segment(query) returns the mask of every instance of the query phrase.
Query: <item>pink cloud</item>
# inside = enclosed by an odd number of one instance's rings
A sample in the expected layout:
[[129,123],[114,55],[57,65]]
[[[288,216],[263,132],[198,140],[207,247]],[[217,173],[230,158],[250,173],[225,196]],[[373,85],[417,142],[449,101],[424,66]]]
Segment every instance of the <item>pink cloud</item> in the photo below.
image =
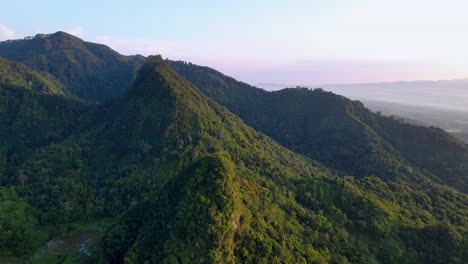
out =
[[0,24],[0,40],[5,40],[10,39],[14,37],[15,33],[12,29],[3,24]]

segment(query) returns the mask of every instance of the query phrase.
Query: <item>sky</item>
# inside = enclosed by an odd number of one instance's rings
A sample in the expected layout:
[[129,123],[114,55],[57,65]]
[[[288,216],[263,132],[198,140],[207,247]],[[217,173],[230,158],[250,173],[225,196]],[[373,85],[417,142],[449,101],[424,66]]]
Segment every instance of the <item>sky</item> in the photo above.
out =
[[21,38],[39,33],[68,32],[88,41],[102,43],[126,55],[137,54],[147,55],[160,54],[168,58],[188,61],[212,67],[238,79],[252,84],[267,83],[304,85],[378,82],[408,80],[430,80],[468,78],[468,1],[450,0],[291,0],[287,1],[257,0],[216,1],[212,0],[146,1],[105,1],[88,0],[72,1],[43,0],[39,1],[2,1],[0,13],[0,40]]

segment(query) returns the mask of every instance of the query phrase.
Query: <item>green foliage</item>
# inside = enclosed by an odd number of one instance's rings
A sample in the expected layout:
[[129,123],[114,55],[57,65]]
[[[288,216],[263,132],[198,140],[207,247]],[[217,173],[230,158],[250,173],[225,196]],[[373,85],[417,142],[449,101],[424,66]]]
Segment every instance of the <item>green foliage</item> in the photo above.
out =
[[[0,145],[2,177],[0,208],[6,208],[0,218],[3,235],[8,241],[0,245],[2,254],[26,255],[38,247],[31,229],[52,226],[49,236],[54,237],[68,232],[78,223],[108,217],[115,219],[94,247],[91,263],[244,263],[463,263],[466,257],[468,206],[466,195],[452,188],[434,183],[441,173],[423,164],[428,162],[427,155],[411,160],[405,156],[414,150],[404,150],[404,142],[409,141],[411,133],[403,133],[391,141],[392,131],[401,128],[390,120],[376,117],[356,103],[320,90],[287,90],[270,94],[243,84],[238,90],[234,80],[214,73],[206,78],[203,67],[191,72],[193,79],[212,83],[213,98],[279,142],[305,155],[298,155],[248,126],[239,118],[204,95],[192,84],[179,75],[160,57],[150,57],[142,67],[132,87],[118,98],[98,105],[90,105],[66,97],[43,94],[37,88],[0,86],[5,103],[0,116],[15,126],[2,127],[0,131],[9,138]],[[31,40],[46,45],[63,45],[49,50],[67,55],[65,65],[77,54],[64,48],[78,44],[76,40],[61,33]],[[440,141],[449,144],[437,160],[449,159],[453,142],[441,132]],[[66,72],[56,71],[57,78],[72,88],[71,79]],[[438,149],[437,145],[423,140],[420,144],[424,151]],[[107,50],[87,43],[80,43],[94,52]],[[50,261],[69,261],[66,256],[50,257]],[[460,177],[453,173],[454,181],[441,183],[454,184]],[[226,86],[214,87],[221,79]],[[311,159],[322,161],[330,170]],[[10,47],[28,44],[20,41]]]
[[[148,69],[147,74],[154,74],[138,81],[138,86],[129,91],[132,103],[140,97],[158,96],[162,105],[166,104],[164,100],[171,98],[168,127],[158,144],[162,144],[160,159],[173,164],[171,171],[181,171],[179,175],[168,176],[163,188],[154,186],[158,191],[153,191],[146,201],[128,210],[104,236],[103,250],[107,252],[107,260],[117,263],[125,261],[129,263],[194,263],[204,259],[209,262],[264,263],[336,262],[367,263],[424,262],[424,253],[417,253],[405,236],[408,233],[421,243],[428,238],[417,230],[447,221],[456,224],[455,233],[458,237],[447,238],[454,244],[454,250],[449,253],[455,263],[462,258],[460,239],[466,230],[467,205],[465,196],[452,190],[436,186],[420,191],[418,186],[396,182],[386,182],[374,177],[364,177],[361,181],[350,177],[343,179],[333,177],[327,172],[294,155],[242,124],[238,119],[200,95],[185,81],[172,73],[162,61],[154,58],[142,69]],[[204,153],[219,153],[231,160],[235,169],[230,173],[224,172],[222,158],[205,157]],[[155,104],[150,119],[159,118],[160,112]],[[435,262],[444,259],[444,255],[430,255]],[[213,190],[211,178],[222,185]],[[432,194],[449,190],[451,194]],[[418,252],[428,252],[426,247]],[[217,203],[224,200],[230,203]]]
[[86,99],[94,101],[101,101],[120,94],[132,83],[138,68],[144,61],[144,57],[140,56],[124,56],[103,45],[86,42],[78,38],[63,32],[59,32],[49,35],[37,35],[33,38],[13,41],[0,42],[0,56],[7,59],[22,63],[38,71],[47,72],[62,82],[71,94]]
[[238,190],[234,181],[234,164],[225,157],[217,155],[202,158],[170,182],[155,202],[155,210],[147,216],[150,220],[146,223],[129,256],[128,260],[138,263],[151,259],[154,263],[170,263],[172,259],[180,261],[185,261],[203,258],[210,263],[219,262],[234,263],[233,251],[234,233],[232,231],[237,199],[236,194]]
[[[20,163],[30,156],[35,149],[60,140],[71,133],[81,113],[86,110],[89,105],[80,101],[71,98],[55,95],[43,94],[35,91],[35,85],[31,90],[26,87],[13,87],[8,84],[0,85],[0,122],[2,125],[0,128],[0,183],[4,184],[10,182],[18,180],[22,182],[24,179],[21,173],[13,174],[10,168],[15,167]],[[6,174],[10,174],[9,178],[5,177]]]
[[22,256],[32,252],[32,249],[42,243],[44,238],[39,230],[38,222],[32,214],[33,209],[29,204],[19,197],[14,188],[10,187],[11,188],[0,187],[0,254],[5,255]]
[[415,183],[428,182],[427,178],[452,187],[466,193],[468,189],[468,146],[440,129],[417,126],[409,124],[373,113],[364,107],[362,103],[318,89],[311,90],[306,88],[285,89],[273,92],[268,92],[237,81],[212,69],[183,62],[177,61],[170,64],[177,72],[197,86],[202,92],[242,118],[247,124],[271,137],[284,146],[318,161],[342,174],[355,176],[359,178],[374,175],[382,179],[389,180],[401,179]]
[[0,86],[15,87],[20,87],[33,90],[42,94],[57,95],[63,95],[69,93],[62,84],[49,74],[42,72],[38,72],[33,70],[22,64],[6,60],[0,57]]

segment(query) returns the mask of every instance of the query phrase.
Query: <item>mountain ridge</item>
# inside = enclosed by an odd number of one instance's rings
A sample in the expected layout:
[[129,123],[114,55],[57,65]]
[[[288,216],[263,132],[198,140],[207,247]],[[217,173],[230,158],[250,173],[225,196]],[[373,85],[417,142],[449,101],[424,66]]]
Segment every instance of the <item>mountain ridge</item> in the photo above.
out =
[[49,73],[61,81],[73,95],[89,100],[100,101],[104,100],[119,94],[129,86],[134,79],[134,75],[145,58],[141,56],[124,56],[104,45],[84,41],[74,36],[60,31],[53,34],[40,34],[32,38],[0,42],[0,56],[6,59],[13,60],[24,64],[38,71],[44,71]]
[[[179,61],[171,64],[179,73],[197,86],[204,93],[239,116],[248,124],[276,140],[284,146],[321,162],[328,166],[350,175],[361,177],[368,175],[375,175],[384,179],[390,179],[400,175],[411,174],[410,170],[403,168],[408,166],[407,162],[426,171],[430,177],[441,183],[445,183],[466,193],[468,189],[468,180],[466,168],[468,161],[468,149],[466,145],[440,130],[408,125],[403,122],[375,114],[365,108],[363,104],[321,89],[293,88],[270,92],[245,84],[209,68]],[[435,149],[444,150],[435,164],[432,156]],[[446,142],[447,146],[443,147],[436,142],[431,142],[430,137],[438,138]],[[426,139],[409,136],[415,133],[425,134],[430,138]],[[434,150],[417,152],[418,144]],[[458,171],[446,170],[444,163],[455,164],[446,168],[458,167]],[[415,149],[407,148],[405,144],[412,145]],[[451,154],[451,150],[458,150]]]
[[69,94],[68,90],[57,80],[52,76],[45,72],[37,72],[22,64],[7,60],[0,57],[0,82],[2,86],[17,87],[32,89],[36,92],[44,94],[57,95],[65,95]]
[[[282,98],[293,108],[307,105],[308,100],[317,100],[317,110],[303,130],[303,118],[288,118],[289,111],[281,112],[272,126],[287,129],[286,139],[296,143],[293,132],[303,135],[326,128],[335,129],[326,143],[345,142],[347,134],[362,136],[362,145],[382,147],[389,159],[394,159],[392,147],[385,149],[384,138],[374,136],[379,120],[362,109],[362,105],[324,91],[288,90],[267,95],[269,100],[257,100],[267,92],[249,88],[235,90],[239,84],[222,74],[225,86],[212,86],[211,98],[203,94],[210,86],[194,86],[193,76],[185,78],[175,71],[173,62],[152,55],[141,67],[132,85],[121,94],[103,103],[86,105],[74,117],[64,113],[60,117],[75,124],[56,124],[67,132],[36,147],[26,155],[16,150],[10,152],[23,156],[1,175],[0,198],[0,222],[5,239],[0,241],[0,250],[17,256],[31,255],[33,250],[49,238],[62,237],[74,232],[77,224],[94,222],[107,218],[111,221],[88,249],[94,254],[86,260],[92,263],[284,263],[445,263],[462,263],[466,255],[468,200],[466,195],[448,186],[438,184],[407,162],[401,165],[408,177],[404,177],[398,173],[388,177],[369,175],[350,176],[305,155],[296,153],[248,125],[251,121],[244,115],[242,119],[230,110],[241,102],[239,109],[247,113],[253,104],[257,111],[250,111],[255,120],[267,124],[264,109],[275,110],[271,103]],[[11,94],[7,101],[17,100],[23,106],[33,107],[37,103],[24,100],[23,95]],[[339,155],[347,144],[335,144],[336,148],[329,155]],[[199,71],[194,76],[211,84],[212,80]],[[7,109],[5,115],[17,122],[13,109]],[[20,121],[27,123],[36,118],[28,116]],[[365,163],[361,162],[356,168],[366,170]],[[57,96],[69,104],[67,96]],[[50,107],[57,107],[57,102],[50,102]],[[24,88],[14,91],[28,91]]]

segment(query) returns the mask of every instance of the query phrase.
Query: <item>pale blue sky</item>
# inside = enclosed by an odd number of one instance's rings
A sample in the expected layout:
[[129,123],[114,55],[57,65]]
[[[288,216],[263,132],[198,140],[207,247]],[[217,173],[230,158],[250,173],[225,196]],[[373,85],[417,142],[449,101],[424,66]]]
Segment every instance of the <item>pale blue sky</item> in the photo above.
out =
[[124,54],[161,54],[172,59],[181,59],[216,68],[241,80],[251,83],[320,84],[425,79],[447,79],[468,77],[468,38],[466,33],[468,19],[465,13],[468,8],[466,1],[450,0],[443,1],[427,0],[333,0],[315,1],[311,0],[269,1],[263,0],[213,1],[209,0],[189,1],[60,1],[45,0],[41,1],[3,1],[0,13],[0,40],[22,37],[39,33],[51,33],[60,30],[74,34],[88,41],[104,43]]

